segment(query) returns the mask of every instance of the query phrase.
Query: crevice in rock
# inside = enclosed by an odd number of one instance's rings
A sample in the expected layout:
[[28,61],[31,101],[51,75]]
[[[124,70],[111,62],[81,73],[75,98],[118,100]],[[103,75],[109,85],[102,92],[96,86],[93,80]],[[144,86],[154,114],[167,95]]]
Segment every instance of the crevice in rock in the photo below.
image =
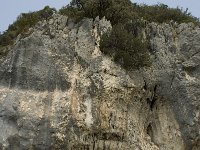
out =
[[152,96],[151,98],[147,98],[146,100],[148,105],[149,105],[150,110],[152,111],[154,107],[157,100],[156,89],[157,91],[157,85],[155,85]]
[[117,77],[119,76],[113,73],[108,71],[109,70],[104,69],[103,71],[106,75],[107,74],[111,76]]
[[190,56],[189,60],[190,59],[196,55],[200,53],[200,51],[198,51],[194,53]]
[[150,102],[150,107],[151,111],[152,111],[155,105],[155,103],[157,100],[156,92],[157,88],[157,85],[155,85],[153,94],[151,104]]
[[149,136],[150,136],[151,140],[151,142],[152,142],[156,145],[155,139],[155,135],[151,122],[147,127],[146,131]]
[[149,124],[146,131],[147,133],[151,138],[152,140],[153,134],[153,130],[151,124]]
[[172,90],[174,80],[175,78],[175,73],[174,73],[172,78],[171,81],[170,87]]
[[145,80],[144,79],[144,84],[143,89],[146,90],[147,90],[147,84]]
[[[87,136],[93,137],[93,139],[99,140],[114,141],[123,142],[125,140],[125,136],[124,133],[114,132],[110,132],[99,131],[92,133]],[[94,141],[95,143],[95,140]]]

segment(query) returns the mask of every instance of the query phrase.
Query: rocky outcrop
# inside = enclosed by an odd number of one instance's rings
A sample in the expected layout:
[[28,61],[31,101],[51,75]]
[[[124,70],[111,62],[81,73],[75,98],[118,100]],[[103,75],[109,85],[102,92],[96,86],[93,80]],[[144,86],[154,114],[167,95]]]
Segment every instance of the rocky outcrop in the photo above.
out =
[[[178,25],[175,23],[171,22],[171,24],[166,24],[158,25],[154,23],[148,25],[147,30],[147,35],[149,35],[151,40],[153,61],[153,66],[149,69],[143,72],[145,77],[146,82],[156,85],[156,92],[160,98],[156,103],[163,103],[159,100],[169,103],[166,105],[170,107],[170,111],[175,115],[173,115],[179,126],[179,132],[173,126],[169,126],[168,130],[171,135],[174,134],[175,137],[180,134],[184,143],[184,148],[179,148],[181,149],[199,149],[199,130],[200,126],[199,117],[199,75],[199,66],[200,54],[199,56],[200,47],[199,43],[200,37],[200,28],[191,23],[186,25],[185,23]],[[176,148],[179,143],[175,142],[175,146],[174,149],[179,149]],[[165,127],[167,123],[164,125]]]
[[150,38],[151,46],[151,55],[153,62],[151,67],[133,71],[126,71],[118,65],[113,62],[111,58],[102,54],[99,48],[100,35],[112,28],[111,23],[104,18],[92,20],[86,18],[76,24],[67,17],[56,14],[50,19],[40,22],[33,28],[31,28],[27,37],[19,37],[9,54],[0,67],[0,149],[9,149],[13,150],[24,149],[63,149],[83,150],[87,149],[96,150],[100,149],[109,150],[114,150],[118,149],[125,150],[154,150],[158,149],[165,150],[196,150],[200,148],[199,125],[200,125],[199,108],[199,71],[200,46],[199,42],[200,36],[200,28],[196,27],[192,24],[182,24],[178,25],[175,23],[158,25],[154,23],[149,23],[143,31],[144,37]]

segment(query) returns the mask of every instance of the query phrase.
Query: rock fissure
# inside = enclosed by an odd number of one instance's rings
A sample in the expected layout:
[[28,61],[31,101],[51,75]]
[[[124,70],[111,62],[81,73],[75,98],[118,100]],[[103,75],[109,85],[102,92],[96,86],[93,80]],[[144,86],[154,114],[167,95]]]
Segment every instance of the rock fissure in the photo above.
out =
[[[98,17],[94,20],[85,18],[77,24],[65,16],[54,14],[50,20],[40,21],[36,26],[32,28],[32,32],[24,38],[18,39],[9,54],[0,66],[0,148],[9,149],[67,149],[78,150],[82,149],[93,150],[103,149],[106,150],[114,150],[118,149],[125,150],[139,149],[148,150],[190,150],[195,150],[199,149],[199,134],[200,122],[199,111],[200,103],[198,102],[199,96],[199,59],[199,43],[200,29],[184,23],[175,25],[175,23],[167,24],[146,23],[145,31],[144,35],[150,39],[151,56],[153,60],[152,66],[138,70],[127,71],[119,65],[114,63],[110,57],[106,56],[100,51],[99,44],[102,34],[112,29],[111,23],[104,18],[100,19]],[[194,37],[191,33],[195,33]],[[184,46],[186,42],[188,46]]]

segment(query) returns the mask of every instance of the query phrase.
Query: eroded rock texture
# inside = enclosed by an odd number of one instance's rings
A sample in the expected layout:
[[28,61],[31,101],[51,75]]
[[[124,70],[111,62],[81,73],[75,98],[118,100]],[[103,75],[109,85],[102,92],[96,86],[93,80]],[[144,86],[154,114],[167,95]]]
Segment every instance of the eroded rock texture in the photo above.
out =
[[66,17],[55,14],[52,19],[38,23],[37,26],[30,30],[28,36],[24,38],[19,37],[10,53],[0,66],[0,149],[21,150],[52,150],[56,149],[65,150],[155,150],[196,150],[200,149],[200,138],[199,131],[200,127],[199,106],[199,77],[200,69],[199,65],[200,57],[200,29],[192,24],[184,24],[178,25],[174,23],[158,25],[154,23],[148,24],[143,31],[144,37],[150,38],[151,42],[151,56],[154,64],[149,68],[143,68],[137,71],[126,71],[118,65],[113,62],[111,58],[102,54],[99,49],[99,45],[100,35],[112,28],[109,21],[96,19],[95,21],[89,19],[85,19],[76,24]]

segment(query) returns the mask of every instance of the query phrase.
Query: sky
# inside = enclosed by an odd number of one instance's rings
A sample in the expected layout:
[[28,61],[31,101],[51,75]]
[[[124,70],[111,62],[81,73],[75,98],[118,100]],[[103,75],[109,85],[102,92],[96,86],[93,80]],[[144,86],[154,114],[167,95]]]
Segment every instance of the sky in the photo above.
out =
[[[31,11],[35,11],[40,10],[46,6],[48,5],[57,9],[59,9],[63,6],[67,5],[71,0],[0,0],[0,32],[6,31],[10,23],[11,25],[21,13],[25,13]],[[143,3],[151,5],[159,3],[163,3],[166,4],[171,7],[176,7],[178,6],[183,8],[184,9],[188,8],[189,10],[189,12],[191,12],[193,16],[200,18],[200,10],[199,12],[200,1],[198,0],[131,0],[134,2],[139,3]]]

